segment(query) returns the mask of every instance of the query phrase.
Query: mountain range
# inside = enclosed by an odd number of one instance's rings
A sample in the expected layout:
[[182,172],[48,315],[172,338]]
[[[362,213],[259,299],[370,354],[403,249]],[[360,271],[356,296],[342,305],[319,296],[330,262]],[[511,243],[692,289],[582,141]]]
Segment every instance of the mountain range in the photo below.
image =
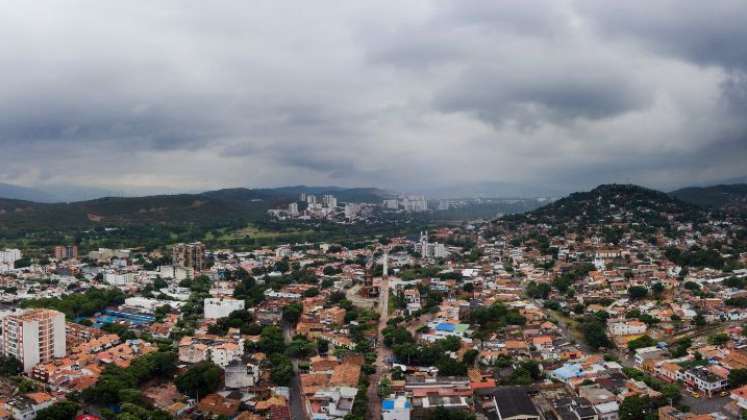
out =
[[[174,225],[185,224],[212,225],[238,220],[257,220],[264,217],[268,209],[285,206],[303,193],[319,195],[334,194],[340,202],[378,202],[395,194],[377,188],[347,188],[331,186],[321,187],[296,186],[256,189],[239,188],[225,189],[193,194],[158,195],[139,197],[110,197],[66,203],[52,202],[53,198],[31,189],[17,188],[3,184],[0,193],[7,192],[26,199],[0,198],[0,231],[44,228],[79,227],[102,225],[140,225],[158,223]],[[669,213],[688,219],[708,211],[719,210],[744,212],[747,208],[747,184],[684,188],[669,194],[633,185],[608,184],[599,186],[592,191],[573,193],[525,215],[540,220],[597,222],[606,220],[620,208],[634,209],[628,216],[655,220],[656,214]]]
[[311,194],[334,194],[339,201],[378,202],[392,194],[385,191],[373,188],[309,187],[302,186],[273,189],[255,189],[237,188],[212,191],[196,194],[159,195],[140,197],[110,197],[67,203],[46,203],[24,200],[0,198],[0,228],[19,230],[25,228],[46,227],[50,228],[106,224],[119,225],[156,223],[179,224],[212,224],[241,219],[254,220],[261,218],[268,209],[286,205],[297,198],[302,191]]

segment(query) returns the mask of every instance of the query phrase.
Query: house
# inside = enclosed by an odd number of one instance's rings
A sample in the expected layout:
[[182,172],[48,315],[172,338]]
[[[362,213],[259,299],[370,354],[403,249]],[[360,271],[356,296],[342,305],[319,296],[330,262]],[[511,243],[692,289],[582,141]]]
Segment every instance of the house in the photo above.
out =
[[393,395],[382,401],[382,420],[410,420],[410,413],[412,410],[412,405],[408,399],[408,398],[402,395],[396,396]]
[[662,362],[655,370],[656,374],[661,378],[669,382],[675,382],[683,379],[683,371],[682,367],[675,363],[669,362]]
[[726,377],[719,375],[704,367],[695,367],[685,371],[683,375],[684,382],[690,386],[696,388],[709,397],[713,396],[715,392],[719,391],[728,385],[728,381]]
[[596,411],[592,405],[587,399],[580,397],[562,397],[552,401],[552,412],[558,419],[596,420],[600,419]]
[[238,413],[241,401],[232,399],[225,398],[217,394],[210,394],[200,400],[198,407],[199,411],[203,413],[215,416],[223,416],[228,418],[232,418]]
[[17,396],[10,399],[5,403],[15,420],[32,420],[36,417],[38,412],[54,404],[56,400],[52,395],[42,392],[34,392]]
[[503,387],[479,389],[475,392],[475,397],[478,410],[490,419],[511,420],[538,420],[541,418],[537,409],[529,396],[529,388],[520,386],[503,386]]
[[600,420],[618,420],[619,416],[619,405],[615,394],[604,388],[597,385],[591,385],[589,386],[583,386],[579,388],[579,396],[589,401],[596,412]]
[[744,385],[731,391],[730,396],[731,399],[734,400],[737,406],[744,410],[747,410],[747,385]]

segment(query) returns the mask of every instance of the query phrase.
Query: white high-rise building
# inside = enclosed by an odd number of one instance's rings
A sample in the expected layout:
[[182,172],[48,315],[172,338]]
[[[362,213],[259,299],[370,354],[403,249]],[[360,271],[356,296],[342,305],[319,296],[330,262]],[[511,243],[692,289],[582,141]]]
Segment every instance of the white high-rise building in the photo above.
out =
[[355,203],[346,203],[344,212],[345,216],[345,218],[351,220],[355,219],[360,211],[360,205],[359,205]]
[[288,211],[291,217],[297,217],[299,213],[298,207],[298,203],[296,202],[291,202],[288,207]]
[[22,252],[18,249],[6,249],[4,250],[0,250],[0,265],[6,265],[10,267],[14,267],[14,262],[22,258]]
[[337,199],[335,196],[331,195],[324,195],[322,198],[322,202],[325,206],[329,208],[333,208],[337,207]]
[[36,364],[51,362],[54,358],[63,358],[66,354],[66,338],[65,315],[57,311],[46,309],[32,309],[19,314],[10,315],[3,319],[2,325],[3,331],[2,352],[5,357],[11,356],[19,360],[22,364],[25,372],[30,372]]
[[383,201],[383,207],[387,209],[393,210],[397,210],[399,207],[399,201],[396,199],[386,199],[384,200]]

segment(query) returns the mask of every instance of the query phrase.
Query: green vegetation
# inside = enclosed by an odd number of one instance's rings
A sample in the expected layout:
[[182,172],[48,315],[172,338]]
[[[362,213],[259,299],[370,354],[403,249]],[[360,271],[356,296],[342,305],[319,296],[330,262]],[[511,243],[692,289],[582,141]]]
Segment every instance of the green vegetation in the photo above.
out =
[[649,347],[656,345],[656,341],[652,338],[647,335],[644,335],[628,342],[628,349],[632,350],[636,350],[640,348]]
[[729,372],[728,379],[729,386],[734,387],[738,387],[747,384],[747,369],[733,369]]
[[123,402],[123,397],[128,398],[139,392],[139,387],[144,383],[152,379],[161,378],[170,378],[176,372],[176,354],[172,352],[156,352],[145,355],[134,360],[129,367],[124,369],[111,364],[106,368],[95,385],[84,390],[81,395],[85,402],[101,406],[106,406]]
[[272,365],[271,372],[271,378],[274,383],[281,386],[285,386],[289,385],[294,374],[292,362],[288,357],[280,353],[275,353],[270,356],[270,361]]
[[606,319],[608,315],[603,312],[599,312],[592,314],[587,314],[584,318],[580,325],[580,328],[585,340],[589,346],[596,350],[602,347],[612,347],[613,344],[610,340],[606,333]]
[[261,329],[258,324],[253,323],[252,317],[250,313],[244,310],[238,310],[230,313],[228,317],[218,319],[215,324],[213,324],[208,327],[208,331],[210,334],[225,335],[230,328],[238,328],[242,334],[260,333]]
[[68,420],[74,418],[80,408],[78,404],[72,401],[65,400],[56,403],[38,412],[35,418],[38,420]]
[[500,303],[496,303],[490,306],[485,306],[477,308],[470,313],[470,323],[474,325],[479,325],[479,329],[476,334],[483,337],[507,325],[525,325],[526,319],[515,309],[510,309]]
[[625,398],[620,406],[619,414],[620,416],[620,420],[655,420],[659,418],[656,410],[656,406],[652,400],[646,396],[634,395]]
[[91,316],[110,306],[121,305],[124,301],[125,295],[118,289],[100,289],[90,288],[85,293],[79,294],[70,294],[60,298],[48,298],[32,299],[21,302],[21,308],[45,308],[54,309],[64,313],[68,319],[74,319],[81,316]]
[[221,387],[221,376],[222,372],[220,368],[211,361],[204,361],[196,364],[191,367],[184,373],[178,376],[174,382],[179,391],[192,397],[204,396],[214,392]]
[[667,249],[665,252],[665,256],[671,261],[683,267],[708,267],[716,269],[720,269],[724,267],[725,261],[720,252],[715,249],[699,249],[697,248],[685,251],[684,252],[676,248],[672,247]]
[[633,286],[629,288],[628,289],[628,295],[631,299],[632,300],[637,300],[645,298],[648,294],[648,290],[646,287],[640,286]]
[[451,358],[446,352],[456,352],[461,346],[461,340],[457,337],[449,337],[438,340],[430,344],[417,344],[411,334],[404,327],[388,326],[383,330],[384,342],[386,346],[391,348],[396,358],[402,362],[409,365],[428,366],[436,366],[441,374],[448,376],[465,375],[467,371],[467,364]]
[[23,371],[23,366],[21,362],[17,359],[11,356],[0,356],[0,376],[5,377],[11,377],[15,376],[19,374]]

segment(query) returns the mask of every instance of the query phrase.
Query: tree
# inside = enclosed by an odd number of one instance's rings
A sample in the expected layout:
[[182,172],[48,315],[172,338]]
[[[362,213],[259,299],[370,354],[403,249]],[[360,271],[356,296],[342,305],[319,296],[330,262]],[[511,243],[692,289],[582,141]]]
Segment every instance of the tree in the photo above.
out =
[[439,370],[439,375],[450,376],[465,376],[467,373],[467,366],[463,363],[451,358],[451,357],[446,356],[441,358],[436,362],[436,366]]
[[380,380],[378,387],[378,395],[381,397],[386,397],[390,395],[391,393],[391,384],[388,378],[385,377]]
[[262,329],[261,336],[258,346],[261,351],[269,355],[276,353],[283,353],[285,349],[285,344],[282,331],[277,326],[267,326]]
[[289,358],[282,354],[276,353],[269,358],[272,364],[271,372],[271,379],[276,385],[283,386],[289,385],[295,373],[294,374],[293,366]]
[[638,395],[626,397],[620,406],[619,415],[620,413],[620,420],[639,420],[646,419],[649,415],[654,414],[652,403],[648,397],[642,397]]
[[716,334],[708,337],[708,341],[710,345],[720,346],[725,344],[729,341],[729,337],[728,334],[724,333],[719,333],[721,334]]
[[300,318],[303,309],[301,304],[297,303],[291,303],[283,308],[282,316],[285,321],[291,324],[296,324]]
[[693,291],[699,291],[701,287],[700,286],[699,284],[692,281],[688,281],[684,283],[683,287],[688,290]]
[[319,289],[315,288],[311,288],[305,291],[304,290],[303,296],[306,297],[314,297],[319,295]]
[[78,404],[74,402],[66,400],[63,400],[39,411],[35,418],[38,420],[68,420],[74,418],[80,408]]
[[179,391],[192,397],[203,396],[214,392],[221,387],[221,369],[211,361],[204,361],[196,364],[184,373],[176,378],[175,383]]
[[729,373],[728,378],[728,382],[730,387],[738,387],[747,384],[747,369],[732,369]]
[[628,348],[634,351],[638,349],[646,347],[650,347],[656,345],[656,341],[648,335],[644,335],[640,337],[635,339],[628,342]]
[[628,293],[629,297],[633,300],[638,300],[644,298],[648,295],[648,290],[646,287],[640,286],[633,286],[628,289]]
[[469,366],[473,366],[476,360],[479,355],[479,351],[474,349],[472,349],[465,352],[462,359],[463,363],[464,363]]
[[329,349],[329,341],[318,337],[317,342],[317,350],[320,355],[325,355],[328,353]]
[[0,356],[0,375],[6,377],[15,376],[23,371],[23,366],[19,360],[11,356]]
[[654,296],[659,297],[664,292],[665,288],[663,284],[659,282],[657,282],[652,285],[651,289]]
[[590,346],[595,349],[602,347],[611,347],[612,343],[606,333],[606,326],[604,321],[600,319],[600,317],[595,314],[587,314],[584,318],[583,322],[581,324],[581,330],[587,343]]
[[314,348],[313,344],[305,339],[294,339],[286,346],[285,354],[290,357],[299,358],[303,358],[308,356],[312,353]]
[[467,411],[456,409],[450,409],[439,406],[429,414],[426,418],[426,420],[475,420],[475,415]]

